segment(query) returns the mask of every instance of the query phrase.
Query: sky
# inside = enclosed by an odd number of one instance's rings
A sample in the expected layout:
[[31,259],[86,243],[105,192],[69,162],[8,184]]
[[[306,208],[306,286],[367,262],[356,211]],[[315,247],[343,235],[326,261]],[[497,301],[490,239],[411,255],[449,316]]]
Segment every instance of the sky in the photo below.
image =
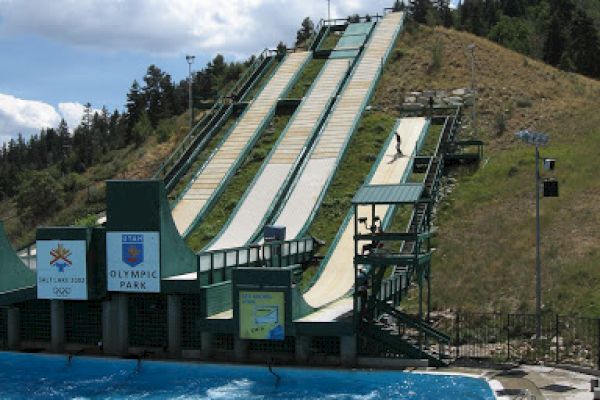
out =
[[[141,80],[148,66],[153,63],[178,81],[186,78],[188,70],[185,54],[197,56],[193,68],[200,69],[218,53],[224,54],[228,61],[244,59],[267,48],[274,48],[280,40],[292,46],[303,17],[310,16],[315,23],[327,16],[327,0],[29,0],[0,0],[0,129],[0,143],[22,133],[26,138],[46,127],[56,127],[63,117],[72,129],[80,123],[84,103],[90,102],[95,110],[106,106],[110,111],[124,108],[126,94],[133,80]],[[374,14],[393,4],[393,0],[331,0],[331,16],[340,18],[353,14]]]

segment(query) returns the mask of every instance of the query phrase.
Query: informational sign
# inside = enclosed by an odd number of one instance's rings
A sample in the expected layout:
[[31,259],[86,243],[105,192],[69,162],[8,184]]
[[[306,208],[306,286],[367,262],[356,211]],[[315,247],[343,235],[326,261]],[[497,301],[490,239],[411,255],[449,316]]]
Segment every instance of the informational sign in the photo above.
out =
[[285,311],[284,292],[239,291],[239,298],[240,326],[240,338],[245,339],[274,340],[284,340],[285,336]]
[[108,232],[106,240],[107,258],[107,290],[117,292],[145,292],[156,293],[160,292],[160,241],[158,232]]
[[37,261],[37,297],[41,299],[88,300],[87,268],[86,261],[86,242],[82,240],[37,240],[36,245]]

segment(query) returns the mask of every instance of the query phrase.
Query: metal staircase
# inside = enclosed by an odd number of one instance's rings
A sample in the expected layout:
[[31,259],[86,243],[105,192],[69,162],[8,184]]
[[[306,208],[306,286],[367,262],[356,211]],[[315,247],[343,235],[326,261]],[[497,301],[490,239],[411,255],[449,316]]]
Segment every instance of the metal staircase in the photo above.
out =
[[359,330],[370,342],[375,342],[381,356],[390,357],[398,357],[403,356],[415,359],[426,359],[430,366],[442,367],[448,365],[450,353],[446,351],[452,338],[421,320],[400,311],[385,302],[377,301],[372,305],[377,315],[384,315],[373,323],[365,323],[361,321],[359,325]]

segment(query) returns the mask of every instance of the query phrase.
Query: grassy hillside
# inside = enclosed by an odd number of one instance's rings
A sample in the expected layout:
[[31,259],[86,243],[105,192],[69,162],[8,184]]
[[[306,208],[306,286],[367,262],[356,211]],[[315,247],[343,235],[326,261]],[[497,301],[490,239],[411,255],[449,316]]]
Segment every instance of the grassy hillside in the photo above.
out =
[[66,225],[93,224],[97,218],[96,214],[106,208],[105,201],[105,179],[146,179],[152,176],[162,162],[171,152],[188,131],[189,118],[184,114],[178,117],[171,118],[162,122],[169,127],[165,140],[159,141],[158,136],[154,134],[146,138],[142,144],[138,146],[132,145],[106,153],[97,164],[89,168],[82,174],[71,173],[63,177],[56,165],[46,169],[57,181],[63,188],[65,197],[63,207],[55,214],[43,221],[34,221],[34,225],[29,225],[20,220],[18,214],[14,197],[0,202],[0,208],[5,226],[12,243],[17,248],[32,242],[35,238],[35,225]]
[[[547,131],[551,136],[551,144],[541,151],[542,156],[557,158],[557,168],[553,175],[560,181],[560,198],[541,199],[542,234],[543,306],[545,310],[592,315],[600,313],[600,294],[596,289],[600,276],[600,241],[598,237],[600,218],[600,181],[596,176],[600,162],[597,157],[600,151],[600,82],[555,69],[472,35],[444,29],[409,26],[396,45],[373,103],[382,110],[394,113],[407,92],[426,89],[451,89],[470,86],[470,66],[466,45],[475,43],[478,97],[479,136],[486,141],[486,155],[479,169],[461,168],[452,170],[445,188],[448,193],[440,204],[436,223],[438,230],[433,268],[433,302],[437,309],[456,308],[484,311],[501,310],[530,311],[534,309],[535,212],[534,203],[534,149],[517,141],[512,133],[523,128]],[[470,133],[469,118],[470,110],[466,110],[465,133]]]

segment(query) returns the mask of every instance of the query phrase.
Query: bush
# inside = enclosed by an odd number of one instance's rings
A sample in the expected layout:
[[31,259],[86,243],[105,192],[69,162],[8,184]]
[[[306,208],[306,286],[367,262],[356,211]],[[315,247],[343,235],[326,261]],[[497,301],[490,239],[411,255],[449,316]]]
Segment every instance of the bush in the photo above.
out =
[[496,114],[494,124],[495,131],[498,136],[502,135],[506,130],[507,129],[506,118],[505,114],[503,112],[499,112],[501,113]]
[[431,49],[431,61],[429,67],[429,73],[435,73],[439,71],[442,67],[443,55],[443,44],[438,41]]
[[17,193],[16,204],[20,219],[25,223],[33,223],[44,219],[50,216],[62,207],[64,199],[64,195],[61,184],[50,174],[46,171],[31,171],[24,174]]
[[522,108],[527,108],[532,107],[532,101],[529,97],[523,96],[516,99],[516,103],[517,107]]

